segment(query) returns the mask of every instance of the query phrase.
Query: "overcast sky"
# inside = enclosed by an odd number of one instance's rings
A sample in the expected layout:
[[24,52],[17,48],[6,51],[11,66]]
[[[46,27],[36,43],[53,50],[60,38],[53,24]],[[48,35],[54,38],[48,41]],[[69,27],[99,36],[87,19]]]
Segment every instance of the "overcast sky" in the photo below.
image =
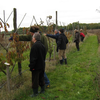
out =
[[[55,12],[58,11],[58,23],[60,26],[60,22],[63,25],[62,23],[65,23],[65,25],[69,25],[67,24],[79,21],[81,23],[99,23],[100,21],[100,12],[96,11],[96,9],[100,10],[100,0],[2,0],[0,3],[0,18],[3,19],[4,19],[3,12],[4,9],[5,11],[5,19],[7,20],[8,17],[13,10],[13,8],[16,8],[17,10],[17,25],[18,27],[22,19],[26,12],[26,15],[23,21],[20,26],[21,27],[29,27],[31,23],[33,17],[34,15],[38,23],[40,23],[40,18],[45,22],[44,24],[46,25],[46,17],[50,15],[52,16],[52,20],[51,21],[55,23],[55,17],[56,19]],[[10,26],[11,27],[7,29],[9,30],[13,29],[13,13],[7,22]],[[35,23],[34,19],[32,24],[36,24]]]

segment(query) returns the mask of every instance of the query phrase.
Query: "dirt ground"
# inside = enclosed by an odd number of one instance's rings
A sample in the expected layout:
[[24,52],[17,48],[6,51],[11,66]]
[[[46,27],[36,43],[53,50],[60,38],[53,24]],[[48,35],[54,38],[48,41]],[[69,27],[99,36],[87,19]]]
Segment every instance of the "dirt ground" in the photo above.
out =
[[86,33],[96,34],[100,33],[100,29],[92,29],[94,30],[91,29],[86,31],[88,32]]

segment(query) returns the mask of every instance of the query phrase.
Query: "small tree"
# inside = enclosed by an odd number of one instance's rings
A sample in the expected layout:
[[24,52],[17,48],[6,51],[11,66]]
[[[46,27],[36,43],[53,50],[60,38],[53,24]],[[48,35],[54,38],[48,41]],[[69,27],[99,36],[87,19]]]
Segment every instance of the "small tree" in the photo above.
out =
[[[26,43],[28,42],[20,42],[19,39],[19,35],[13,33],[12,35],[13,37],[13,42],[10,42],[10,46],[9,47],[3,44],[3,40],[4,42],[5,40],[1,35],[0,40],[0,45],[3,49],[3,51],[6,50],[6,54],[5,55],[1,53],[0,54],[0,71],[1,71],[6,75],[5,69],[6,67],[5,68],[4,62],[6,62],[10,63],[11,67],[12,67],[11,70],[10,75],[12,73],[15,66],[16,62],[20,62],[20,63],[26,58],[24,57],[23,56],[23,52],[29,48],[29,44]],[[16,46],[18,51],[17,53],[16,48]]]

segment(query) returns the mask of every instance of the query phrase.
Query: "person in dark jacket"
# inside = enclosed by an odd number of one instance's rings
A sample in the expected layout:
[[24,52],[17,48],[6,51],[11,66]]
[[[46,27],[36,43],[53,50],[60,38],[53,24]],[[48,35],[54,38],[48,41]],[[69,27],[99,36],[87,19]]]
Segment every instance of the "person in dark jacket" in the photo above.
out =
[[66,51],[66,45],[68,42],[68,40],[64,33],[64,29],[60,29],[59,32],[60,35],[59,35],[57,43],[58,48],[58,52],[60,63],[61,65],[63,62],[62,58],[63,59],[65,60],[65,64],[67,64]]
[[[19,36],[19,41],[31,41],[31,46],[34,44],[32,40],[32,36],[36,33],[34,32],[39,32],[39,27],[37,26],[31,26],[30,29],[30,34],[26,35],[23,35]],[[40,33],[41,37],[41,41],[44,46],[45,46],[46,50],[46,53],[47,55],[48,47],[46,35],[45,37],[44,35]],[[45,72],[44,71],[45,83],[45,84],[47,88],[50,87],[50,82]],[[9,38],[9,39],[13,40],[13,37]]]
[[30,65],[29,63],[30,70],[32,73],[32,81],[33,95],[32,93],[31,97],[37,96],[38,94],[38,85],[40,85],[41,89],[40,93],[44,93],[45,89],[44,75],[45,67],[45,63],[46,51],[45,46],[41,43],[40,38],[41,37],[39,33],[35,33],[33,36],[32,40],[34,43],[32,47],[31,46],[30,57]]
[[75,38],[74,42],[76,43],[76,47],[79,52],[79,40],[80,34],[77,29],[74,30],[75,34]]
[[[59,34],[59,33],[57,29],[55,29],[54,33],[56,34],[52,35],[54,34],[43,34],[46,36],[51,38],[56,39],[56,45],[58,40]],[[56,51],[58,52],[58,45]]]

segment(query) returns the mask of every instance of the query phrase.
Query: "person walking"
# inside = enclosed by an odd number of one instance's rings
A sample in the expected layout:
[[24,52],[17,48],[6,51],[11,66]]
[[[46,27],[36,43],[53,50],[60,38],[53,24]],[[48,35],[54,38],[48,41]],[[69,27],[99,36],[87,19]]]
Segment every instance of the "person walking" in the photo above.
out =
[[[58,40],[59,34],[59,33],[57,29],[55,29],[54,34],[55,35],[51,34],[43,34],[46,36],[52,38],[56,40],[56,45]],[[56,51],[58,52],[58,47],[57,45]]]
[[68,40],[64,33],[64,29],[60,29],[59,32],[60,35],[59,35],[57,43],[58,49],[58,54],[60,62],[60,64],[63,64],[63,58],[65,60],[65,64],[67,64],[66,51],[66,45],[68,42]]
[[82,43],[85,37],[84,33],[82,31],[84,30],[80,29],[80,35]]
[[78,30],[75,29],[74,31],[75,33],[75,40],[74,41],[76,44],[77,51],[79,51],[79,39],[80,35],[78,31]]
[[[40,32],[39,31],[39,27],[35,25],[34,26],[30,26],[30,34],[26,35],[23,35],[19,36],[19,41],[31,41],[31,48],[34,43],[32,40],[32,36],[37,32],[40,33],[41,37],[41,41],[43,45],[44,45],[46,50],[46,55],[48,50],[47,38]],[[50,86],[50,82],[45,72],[44,71],[44,76],[46,88],[49,88]],[[9,39],[13,40],[13,37],[11,37],[11,38],[8,39],[11,40]]]
[[45,69],[45,65],[46,51],[45,46],[41,43],[40,39],[41,37],[39,33],[35,33],[33,36],[32,40],[34,43],[32,47],[31,46],[30,57],[30,65],[29,63],[30,70],[32,73],[32,83],[33,95],[32,93],[31,97],[34,97],[38,95],[38,84],[41,88],[41,89],[40,93],[44,93],[45,89],[44,74]]

